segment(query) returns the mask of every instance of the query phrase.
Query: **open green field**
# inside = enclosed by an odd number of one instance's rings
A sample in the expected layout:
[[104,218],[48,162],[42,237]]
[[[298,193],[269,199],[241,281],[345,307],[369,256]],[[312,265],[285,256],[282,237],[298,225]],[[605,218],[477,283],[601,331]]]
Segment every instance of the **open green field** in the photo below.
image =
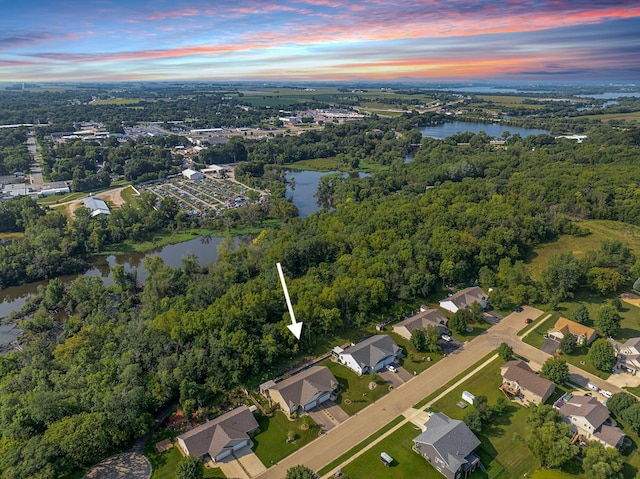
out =
[[[320,429],[311,418],[307,416],[293,420],[289,420],[287,416],[281,411],[276,411],[272,417],[262,416],[258,418],[259,428],[259,432],[252,437],[254,444],[253,450],[264,465],[268,467],[272,464],[279,461],[304,446],[318,437]],[[296,437],[293,442],[287,442],[289,431],[293,431]],[[305,424],[309,425],[307,429],[302,426]]]
[[581,237],[563,235],[557,240],[537,247],[528,260],[528,268],[533,279],[539,280],[543,269],[547,266],[549,259],[553,253],[560,253],[571,252],[578,257],[583,256],[586,251],[599,249],[603,240],[617,239],[629,245],[636,255],[640,255],[640,227],[626,223],[607,220],[587,220],[579,223],[580,227],[588,230],[591,234]]
[[640,123],[640,112],[629,112],[625,113],[606,113],[590,115],[584,115],[574,118],[583,119],[592,119],[601,120],[602,122],[615,121],[624,121],[634,123]]
[[101,100],[96,100],[90,103],[93,105],[120,105],[137,104],[142,100],[138,99],[118,98],[111,98],[113,99]]

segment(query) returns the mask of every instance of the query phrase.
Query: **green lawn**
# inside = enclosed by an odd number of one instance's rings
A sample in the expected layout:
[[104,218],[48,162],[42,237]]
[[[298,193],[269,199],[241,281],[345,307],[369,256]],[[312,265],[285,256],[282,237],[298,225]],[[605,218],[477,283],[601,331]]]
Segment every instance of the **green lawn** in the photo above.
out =
[[413,346],[410,341],[392,332],[389,334],[398,345],[404,348],[406,355],[399,362],[407,371],[412,372],[421,373],[436,363],[444,357],[441,352],[434,353],[428,352],[418,352]]
[[[299,418],[291,422],[285,414],[280,411],[276,411],[272,417],[262,416],[258,418],[259,428],[259,432],[252,437],[254,444],[253,450],[265,466],[270,467],[271,464],[279,461],[304,446],[318,437],[320,429],[310,417]],[[291,443],[287,441],[289,431],[293,431],[297,438]],[[303,425],[306,420],[308,424],[308,429],[304,430]]]
[[[414,424],[408,423],[403,426],[359,457],[344,467],[343,472],[353,479],[391,479],[395,478],[402,479],[410,478],[439,479],[444,477],[431,466],[425,460],[412,450],[413,443],[412,439],[421,433]],[[391,467],[385,466],[380,460],[380,452],[385,452],[393,458],[394,462]]]
[[341,392],[337,398],[336,402],[347,414],[352,415],[366,407],[382,397],[389,392],[389,384],[378,376],[375,389],[369,389],[369,385],[372,381],[372,375],[359,376],[354,372],[345,366],[328,359],[319,364],[319,365],[328,367],[339,382]]

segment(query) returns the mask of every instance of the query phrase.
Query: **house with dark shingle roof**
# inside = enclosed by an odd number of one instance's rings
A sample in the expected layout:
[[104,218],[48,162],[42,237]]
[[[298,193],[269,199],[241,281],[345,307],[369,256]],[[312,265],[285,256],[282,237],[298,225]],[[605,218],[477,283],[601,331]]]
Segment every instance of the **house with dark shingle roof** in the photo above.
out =
[[609,424],[610,413],[608,409],[595,398],[590,396],[577,396],[570,394],[566,394],[553,405],[564,417],[566,421],[570,424],[573,431],[583,436],[587,441],[596,440],[607,446],[618,448],[622,446],[623,440],[625,436],[623,432],[618,428]]
[[369,338],[346,349],[339,353],[338,358],[339,362],[348,367],[358,374],[361,375],[369,373],[373,370],[378,371],[393,363],[402,352],[402,348],[397,345],[389,335],[377,335]]
[[480,464],[480,459],[474,452],[481,442],[473,433],[463,421],[452,419],[442,413],[433,413],[425,424],[425,431],[413,439],[415,451],[428,461],[435,469],[449,479],[459,479],[472,473]]
[[177,442],[182,454],[191,455],[202,459],[206,462],[212,461],[219,461],[229,456],[233,452],[247,446],[251,447],[253,444],[249,436],[259,426],[253,414],[248,407],[243,405],[229,412],[195,428],[177,437]]
[[523,402],[537,404],[542,404],[552,395],[555,390],[555,383],[535,373],[524,361],[518,360],[514,360],[508,362],[500,368],[503,381],[501,389],[509,394],[518,398]]
[[466,288],[440,301],[440,307],[453,313],[455,313],[459,310],[463,310],[470,307],[475,303],[479,303],[484,310],[487,306],[488,295],[478,286]]
[[393,326],[393,332],[406,339],[411,339],[412,333],[416,330],[420,329],[425,330],[430,326],[434,326],[444,333],[448,333],[447,327],[448,319],[440,310],[427,308],[427,307],[422,306],[420,312],[398,323]]
[[305,412],[317,406],[330,399],[338,387],[338,382],[328,368],[323,366],[313,366],[278,383],[271,381],[261,386],[261,393],[270,400],[278,404],[283,411],[290,416],[295,413]]

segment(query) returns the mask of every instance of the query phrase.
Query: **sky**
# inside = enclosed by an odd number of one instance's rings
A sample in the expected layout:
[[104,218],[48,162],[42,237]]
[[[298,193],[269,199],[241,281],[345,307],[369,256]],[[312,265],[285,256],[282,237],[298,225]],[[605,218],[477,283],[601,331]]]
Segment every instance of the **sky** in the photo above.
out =
[[505,81],[587,81],[640,82],[640,2],[636,0],[374,0],[222,0],[138,0],[118,1],[96,0],[0,0],[0,80],[13,82],[202,80],[209,81],[464,81],[498,80]]

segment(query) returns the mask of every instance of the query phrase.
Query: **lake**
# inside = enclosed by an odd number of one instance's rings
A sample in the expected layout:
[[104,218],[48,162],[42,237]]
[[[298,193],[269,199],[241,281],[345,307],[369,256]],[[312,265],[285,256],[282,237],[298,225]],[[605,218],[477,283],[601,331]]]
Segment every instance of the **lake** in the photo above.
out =
[[482,131],[493,137],[500,138],[506,130],[512,135],[518,134],[523,137],[540,134],[551,134],[546,130],[519,127],[515,126],[504,125],[497,123],[487,123],[454,121],[445,123],[441,125],[424,127],[420,129],[423,137],[428,137],[442,139],[453,135],[457,133],[469,132],[478,133]]

